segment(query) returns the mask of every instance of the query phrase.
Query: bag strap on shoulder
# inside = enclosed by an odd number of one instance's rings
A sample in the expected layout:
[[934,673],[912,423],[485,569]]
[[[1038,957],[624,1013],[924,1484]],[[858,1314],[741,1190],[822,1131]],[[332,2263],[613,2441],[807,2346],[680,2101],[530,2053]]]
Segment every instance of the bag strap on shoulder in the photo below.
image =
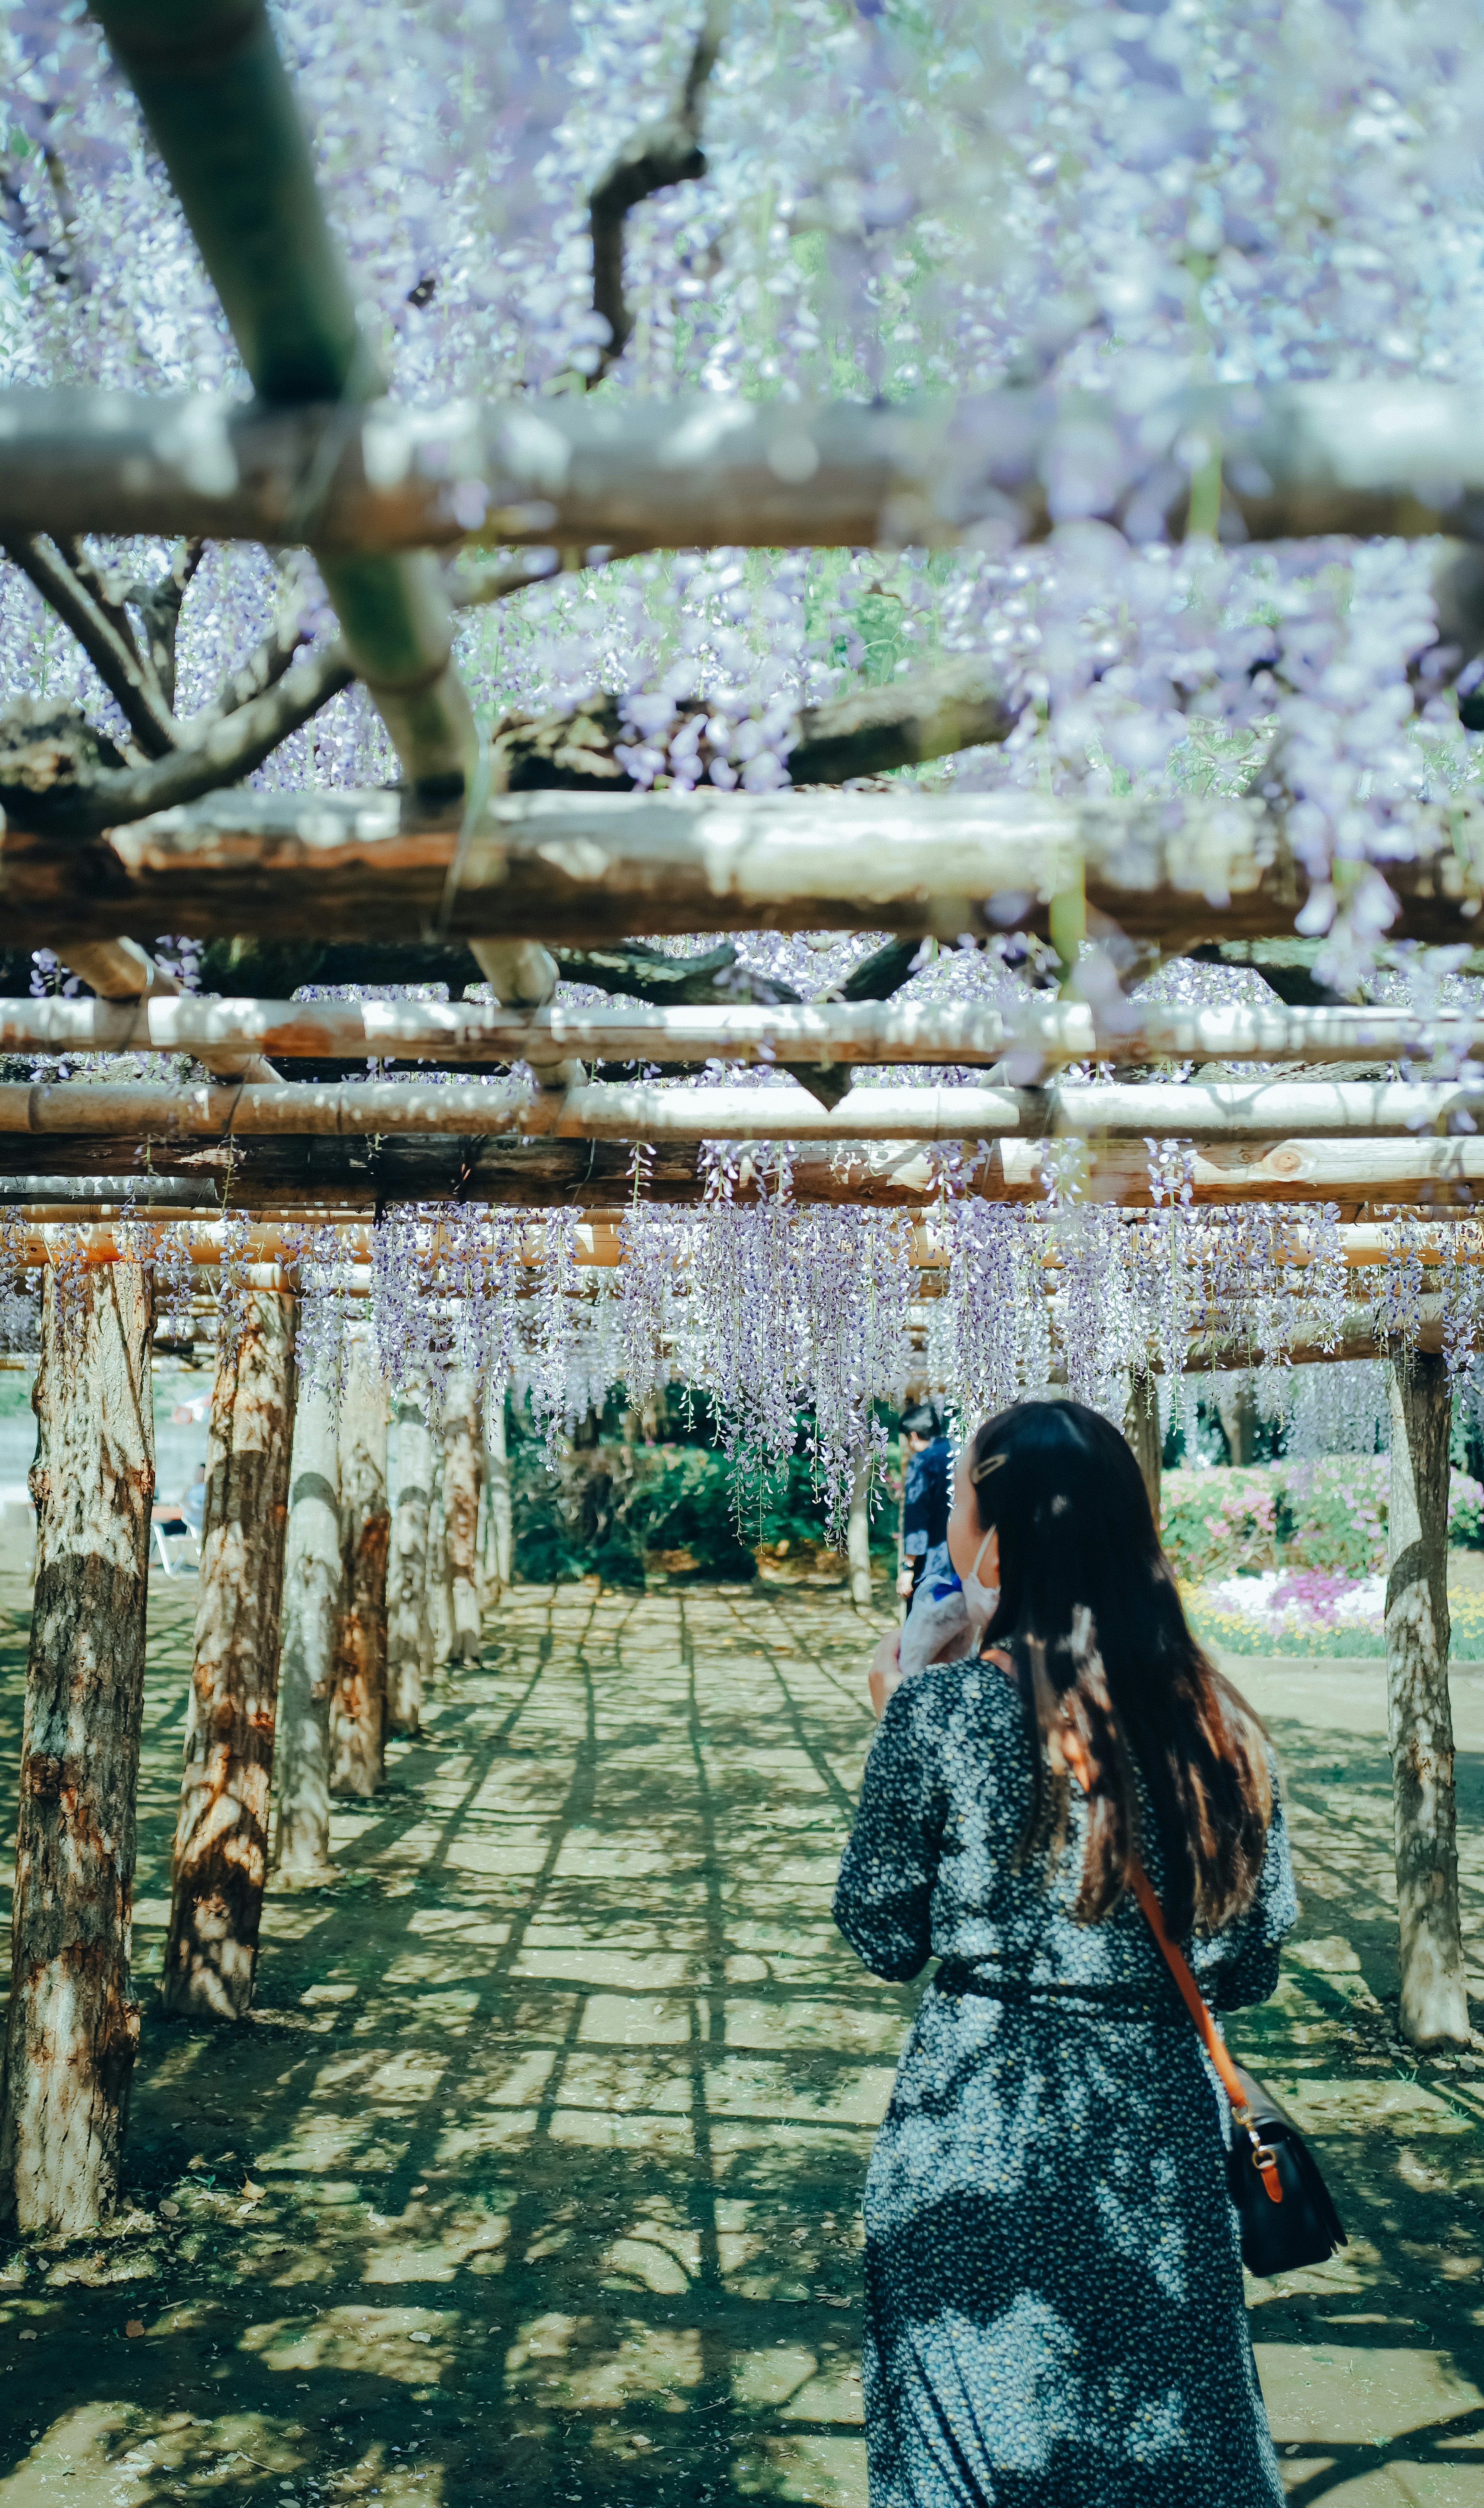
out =
[[1129,1881],[1151,1932],[1189,2010],[1196,2029],[1221,2082],[1232,2109],[1234,2123],[1240,2128],[1250,2126],[1251,2115],[1243,2084],[1186,1959],[1169,1935],[1156,1894],[1139,1861],[1131,1857]]

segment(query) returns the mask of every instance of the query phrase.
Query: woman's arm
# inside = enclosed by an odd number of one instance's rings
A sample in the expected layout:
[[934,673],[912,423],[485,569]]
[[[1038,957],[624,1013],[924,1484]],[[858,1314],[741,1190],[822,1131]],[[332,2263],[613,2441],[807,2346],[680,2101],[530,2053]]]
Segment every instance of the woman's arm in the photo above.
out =
[[868,1757],[856,1821],[843,1857],[834,1901],[835,1920],[868,1969],[886,1979],[905,1980],[918,1973],[931,1950],[931,1904],[944,1824],[944,1804],[938,1777],[936,1740],[921,1710],[922,1683],[914,1680],[886,1698],[879,1730]]
[[1207,2002],[1215,2010],[1237,2010],[1266,2002],[1278,1984],[1281,1942],[1297,1922],[1298,1910],[1285,1820],[1275,1768],[1273,1772],[1273,1808],[1263,1864],[1252,1901],[1239,1921],[1206,1942],[1197,1941],[1192,1948],[1191,1965]]

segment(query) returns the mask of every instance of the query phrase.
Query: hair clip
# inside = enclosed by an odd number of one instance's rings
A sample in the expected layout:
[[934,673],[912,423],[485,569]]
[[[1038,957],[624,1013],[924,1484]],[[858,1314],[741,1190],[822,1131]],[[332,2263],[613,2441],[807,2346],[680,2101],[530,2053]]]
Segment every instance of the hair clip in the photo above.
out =
[[991,1455],[971,1466],[969,1475],[972,1486],[978,1487],[987,1476],[1007,1462],[1009,1458],[1004,1452]]

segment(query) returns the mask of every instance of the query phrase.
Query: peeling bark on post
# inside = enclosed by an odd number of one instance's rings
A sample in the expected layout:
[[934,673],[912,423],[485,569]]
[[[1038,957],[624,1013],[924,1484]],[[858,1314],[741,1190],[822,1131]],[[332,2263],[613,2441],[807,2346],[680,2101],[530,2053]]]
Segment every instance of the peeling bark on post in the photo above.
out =
[[392,1734],[414,1734],[420,1727],[426,1634],[426,1596],[430,1480],[432,1456],[426,1392],[421,1388],[404,1393],[395,1407],[397,1491],[392,1519],[388,1586],[387,1726]]
[[869,1465],[864,1464],[858,1469],[851,1493],[847,1528],[847,1556],[851,1601],[858,1607],[869,1607],[872,1596],[870,1554],[870,1512],[869,1503],[871,1477]]
[[1158,1389],[1154,1375],[1137,1370],[1131,1375],[1131,1388],[1124,1420],[1124,1434],[1136,1458],[1150,1501],[1156,1531],[1160,1531],[1162,1503],[1161,1486],[1163,1440],[1160,1426]]
[[287,1881],[314,1882],[332,1872],[328,1850],[329,1789],[328,1739],[330,1698],[334,1683],[336,1635],[345,1585],[340,1522],[338,1430],[331,1391],[320,1384],[300,1384],[291,1465],[288,1530],[284,1569],[280,1679],[280,1733],[275,1867]]
[[481,1640],[477,1540],[482,1451],[479,1388],[473,1377],[460,1370],[450,1376],[445,1393],[443,1494],[444,1538],[451,1614],[449,1659],[469,1667],[480,1661]]
[[356,1340],[348,1355],[339,1440],[342,1547],[345,1578],[345,1606],[339,1622],[334,1688],[330,1715],[330,1790],[333,1795],[365,1797],[374,1794],[385,1781],[388,1559],[390,1519],[388,1498],[388,1391],[367,1343]]
[[1389,1730],[1392,1769],[1399,1936],[1401,2034],[1418,2047],[1469,2043],[1469,2027],[1460,1915],[1452,1718],[1447,1677],[1451,1630],[1447,1592],[1450,1387],[1443,1357],[1418,1354],[1389,1364],[1391,1432],[1389,1534],[1390,1566],[1386,1604]]
[[83,2234],[114,2199],[139,2025],[130,1972],[136,1786],[142,1708],[150,1523],[155,1467],[149,1363],[155,1305],[151,1277],[137,1262],[120,1262],[76,1277],[59,1297],[56,1273],[47,1277],[41,1362],[33,1393],[40,1442],[29,1484],[38,1512],[38,1562],[22,1743],[3,2121],[0,2125],[0,2214],[23,2233]]
[[444,1496],[446,1460],[441,1434],[433,1439],[427,1558],[424,1674],[425,1680],[453,1658],[456,1645]]
[[202,2017],[238,2018],[251,2006],[266,1879],[295,1385],[296,1300],[278,1293],[251,1292],[243,1300],[240,1334],[218,1360],[213,1389],[199,1604],[163,1992],[167,2010]]

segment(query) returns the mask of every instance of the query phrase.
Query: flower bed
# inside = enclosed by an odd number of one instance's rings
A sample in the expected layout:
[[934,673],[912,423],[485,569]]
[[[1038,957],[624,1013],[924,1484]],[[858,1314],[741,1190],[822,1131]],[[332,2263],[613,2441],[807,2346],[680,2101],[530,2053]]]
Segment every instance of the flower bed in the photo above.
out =
[[[1183,1588],[1182,1595],[1192,1631],[1203,1645],[1218,1653],[1255,1657],[1360,1658],[1383,1659],[1387,1653],[1381,1612],[1364,1621],[1337,1617],[1327,1621],[1292,1610],[1268,1615],[1235,1608],[1199,1588]],[[1451,1598],[1451,1658],[1457,1661],[1484,1662],[1484,1595],[1466,1592]]]
[[[1376,1456],[1328,1457],[1316,1461],[1169,1471],[1163,1483],[1163,1540],[1178,1577],[1193,1583],[1276,1568],[1354,1581],[1386,1570],[1390,1458]],[[1449,1538],[1454,1546],[1484,1547],[1484,1487],[1456,1469],[1450,1483]]]

